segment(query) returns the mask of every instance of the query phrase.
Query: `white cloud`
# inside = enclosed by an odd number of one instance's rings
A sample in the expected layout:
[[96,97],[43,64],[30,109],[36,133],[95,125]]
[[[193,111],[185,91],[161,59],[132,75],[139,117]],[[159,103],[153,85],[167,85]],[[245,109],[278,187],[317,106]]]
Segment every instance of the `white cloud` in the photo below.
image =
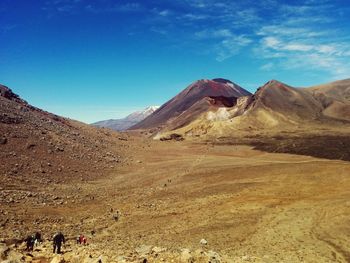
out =
[[158,28],[154,26],[153,25],[150,29],[150,31],[155,32],[153,33],[157,33],[163,35],[169,34],[168,33],[168,31],[164,29]]
[[231,37],[233,36],[232,32],[228,29],[221,29],[216,31],[214,31],[213,34],[215,37]]
[[260,70],[267,71],[269,71],[273,69],[274,65],[274,63],[270,62],[266,64],[265,64],[260,67]]
[[249,45],[252,41],[252,40],[244,35],[239,35],[237,36],[232,36],[228,38],[221,41],[216,47],[216,51],[217,55],[216,60],[220,62],[230,58],[238,53],[241,49],[242,48]]
[[280,7],[280,11],[282,11],[284,15],[302,15],[310,11],[314,11],[314,7],[309,5],[281,5]]
[[349,78],[350,74],[350,64],[349,59],[346,60],[324,54],[310,53],[308,54],[299,55],[292,57],[288,58],[288,59],[285,63],[286,68],[295,69],[306,68],[315,70],[324,71],[331,73],[332,77],[335,79],[340,79]]
[[[306,0],[299,4],[295,1],[291,4],[281,4],[280,0],[242,1],[218,0],[176,0],[166,7],[156,1],[129,0],[132,1],[116,4],[112,1],[98,1],[92,2],[86,7],[87,11],[99,13],[104,12],[129,12],[144,11],[146,18],[142,23],[147,25],[149,31],[157,33],[174,41],[174,45],[185,45],[189,42],[189,46],[203,53],[213,55],[219,62],[233,57],[243,51],[250,51],[261,65],[260,70],[284,69],[299,68],[303,70],[319,70],[335,76],[345,75],[349,73],[350,49],[350,43],[348,35],[348,25],[344,21],[348,22],[346,9],[338,10],[332,0]],[[83,0],[56,0],[55,8],[60,7],[63,12],[66,5],[87,6]],[[179,37],[174,38],[171,34],[179,33]],[[342,16],[343,21],[339,21]]]
[[[300,4],[282,4],[275,0],[261,0],[252,8],[247,8],[241,3],[223,0],[215,5],[217,1],[203,0],[188,0],[196,9],[199,13],[207,15],[208,22],[212,20],[216,28],[210,27],[195,32],[194,36],[197,41],[208,40],[207,43],[213,43],[217,61],[223,61],[236,55],[244,48],[251,50],[257,59],[272,60],[261,64],[260,70],[271,70],[275,68],[285,69],[298,68],[302,70],[309,70],[325,72],[333,76],[349,75],[350,48],[349,40],[343,27],[334,27],[333,23],[337,17],[337,11],[334,7],[332,1],[326,0],[307,0]],[[222,28],[217,28],[220,23]]]
[[[350,45],[344,43],[340,43],[320,44],[312,40],[306,41],[307,40],[290,41],[286,39],[274,37],[264,37],[261,42],[262,42],[262,49],[272,49],[278,51],[288,51],[305,52],[309,52],[325,54],[337,56],[342,56],[347,55]],[[304,42],[297,42],[302,41]]]
[[316,48],[314,46],[300,43],[289,43],[291,44],[287,44],[281,47],[282,50],[291,51],[310,51]]
[[[275,37],[264,37],[261,41],[261,46],[254,51],[265,59],[274,59],[275,63],[278,63],[283,69],[300,69],[324,71],[329,73],[336,78],[344,78],[350,76],[350,52],[348,52],[350,46],[345,43],[337,43],[321,44],[311,38],[306,40],[300,39],[294,42],[285,37],[281,34],[279,38]],[[266,64],[259,69],[265,70],[269,68],[269,64]]]
[[245,23],[251,23],[256,22],[261,20],[261,18],[257,15],[257,11],[255,9],[251,8],[249,9],[244,9],[236,12],[235,15],[237,17],[237,21],[239,21]]
[[260,38],[254,49],[254,53],[263,60],[267,59],[272,60],[260,67],[261,70],[268,69],[271,63],[282,69],[298,69],[311,72],[326,73],[334,77],[339,77],[350,76],[350,56],[350,45],[346,33],[342,27],[333,28],[332,22],[334,22],[336,10],[332,7],[332,1],[324,0],[319,1],[309,0],[302,5],[284,5],[276,6],[277,13],[271,24],[264,23],[255,31],[258,38]]
[[127,3],[120,5],[115,5],[114,8],[111,8],[111,11],[120,11],[125,12],[140,11],[142,8],[141,4],[137,2],[129,2],[131,3]]
[[274,35],[292,37],[298,36],[300,38],[318,37],[323,36],[330,34],[330,32],[325,30],[313,30],[309,28],[305,27],[301,27],[286,25],[266,25],[268,26],[263,26],[257,31],[257,35],[264,36],[269,36]]
[[171,13],[170,12],[169,10],[163,10],[158,13],[160,16],[167,16]]
[[144,10],[144,8],[140,3],[136,2],[129,2],[127,3],[121,4],[107,5],[103,5],[95,3],[92,3],[85,5],[84,10],[91,13],[97,13],[95,14],[104,13],[118,13],[118,12],[122,13],[126,13],[139,12]]
[[197,20],[201,20],[209,18],[207,17],[209,16],[202,14],[198,14],[189,13],[185,14],[181,16],[180,15],[180,19],[185,19],[194,21]]
[[205,30],[197,32],[195,32],[195,37],[199,38],[200,39],[219,38],[224,38],[231,37],[233,36],[232,32],[228,29],[218,29],[216,30]]
[[18,26],[14,24],[8,24],[6,25],[0,26],[0,32],[5,33],[6,33],[16,28]]
[[273,37],[266,37],[262,39],[263,45],[268,48],[278,49],[279,45],[280,47],[280,42],[277,38]]
[[203,0],[186,0],[187,3],[193,7],[202,9],[208,7],[208,5],[207,1]]
[[247,46],[254,41],[246,35],[236,35],[230,30],[226,28],[221,28],[223,29],[207,30],[199,31],[194,34],[195,38],[201,40],[206,40],[210,39],[215,41],[215,45],[213,51],[216,55],[216,61],[223,61],[235,55],[239,52],[241,48]]

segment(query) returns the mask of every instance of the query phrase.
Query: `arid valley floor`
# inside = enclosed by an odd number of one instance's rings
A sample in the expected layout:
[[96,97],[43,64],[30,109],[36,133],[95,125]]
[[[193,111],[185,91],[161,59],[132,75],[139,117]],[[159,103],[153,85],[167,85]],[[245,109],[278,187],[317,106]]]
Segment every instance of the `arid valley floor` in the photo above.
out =
[[[42,231],[45,241],[29,256],[21,245],[17,248],[10,244],[11,249],[7,251],[15,258],[25,255],[25,259],[30,262],[59,262],[96,262],[101,255],[103,262],[148,262],[350,262],[350,164],[346,161],[322,159],[307,156],[262,152],[245,145],[217,145],[213,143],[143,141],[132,137],[129,142],[138,146],[138,150],[133,152],[132,160],[95,179],[71,183],[67,177],[65,183],[51,184],[45,188],[38,185],[13,185],[9,187],[32,193],[25,201],[7,203],[1,200],[1,220],[9,219],[1,228],[1,237],[6,240],[38,230]],[[68,239],[62,256],[54,257],[49,239],[58,230],[62,230]],[[54,194],[56,202],[45,204],[35,203],[37,194]],[[83,232],[88,238],[88,246],[75,245],[75,237]],[[121,212],[118,222],[112,216],[117,210]],[[208,244],[200,244],[200,239],[205,239]]]

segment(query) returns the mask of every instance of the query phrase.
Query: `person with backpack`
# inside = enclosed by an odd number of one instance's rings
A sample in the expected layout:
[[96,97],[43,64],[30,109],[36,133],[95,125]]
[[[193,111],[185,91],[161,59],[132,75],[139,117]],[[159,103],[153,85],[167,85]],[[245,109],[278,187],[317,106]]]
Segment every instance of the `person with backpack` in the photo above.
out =
[[33,235],[29,235],[24,241],[26,242],[26,250],[29,251],[33,251],[35,241],[35,237]]
[[64,235],[60,232],[59,232],[55,234],[53,238],[53,253],[61,254],[61,249],[62,243],[65,243],[65,239]]
[[35,247],[39,245],[39,243],[43,242],[42,241],[41,233],[40,232],[36,232],[34,235],[34,245]]

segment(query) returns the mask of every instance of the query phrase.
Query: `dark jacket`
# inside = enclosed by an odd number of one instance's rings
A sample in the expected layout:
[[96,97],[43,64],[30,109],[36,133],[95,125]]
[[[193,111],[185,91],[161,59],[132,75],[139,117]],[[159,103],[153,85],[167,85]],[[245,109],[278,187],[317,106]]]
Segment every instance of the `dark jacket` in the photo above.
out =
[[65,243],[65,238],[63,234],[59,232],[60,233],[55,234],[53,238],[53,240],[54,244],[61,244],[62,242]]

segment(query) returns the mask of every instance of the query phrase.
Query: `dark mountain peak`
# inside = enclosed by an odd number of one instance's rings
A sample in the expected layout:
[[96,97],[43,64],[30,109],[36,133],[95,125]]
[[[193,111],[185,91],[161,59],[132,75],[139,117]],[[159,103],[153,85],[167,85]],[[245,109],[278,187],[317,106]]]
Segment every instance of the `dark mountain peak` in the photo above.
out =
[[193,95],[210,96],[225,96],[229,97],[236,96],[234,97],[247,96],[252,94],[238,85],[228,80],[218,78],[213,80],[207,79],[202,79],[194,82],[190,85],[180,94],[184,94],[187,96]]
[[216,78],[212,79],[212,81],[225,84],[229,83],[234,84],[232,81],[222,78]]
[[232,106],[233,102],[239,97],[251,95],[249,92],[228,80],[220,79],[211,80],[207,79],[202,79],[194,82],[181,92],[163,105],[155,112],[142,121],[131,128],[132,129],[139,129],[152,128],[164,126],[182,114],[186,114],[193,119],[200,113],[208,110],[209,104],[199,110],[197,109],[193,112],[194,106],[203,101],[203,99],[208,98],[216,101],[215,105],[225,105]]

